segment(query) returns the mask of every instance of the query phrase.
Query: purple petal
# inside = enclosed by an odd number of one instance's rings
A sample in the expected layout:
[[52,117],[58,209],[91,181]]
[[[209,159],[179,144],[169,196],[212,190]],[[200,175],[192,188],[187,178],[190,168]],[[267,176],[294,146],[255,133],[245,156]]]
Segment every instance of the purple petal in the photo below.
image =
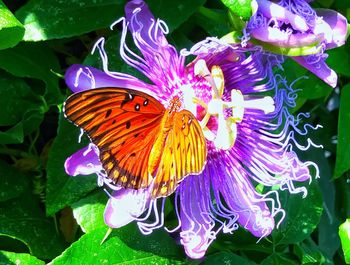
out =
[[337,74],[330,68],[328,66],[325,61],[325,58],[321,57],[317,60],[313,60],[314,56],[310,55],[311,56],[307,56],[291,57],[291,58],[314,74],[332,87],[335,88],[337,84]]
[[189,176],[181,183],[178,192],[180,196],[180,212],[181,228],[182,232],[180,232],[181,239],[181,243],[184,247],[186,254],[193,259],[198,259],[203,257],[210,244],[215,238],[215,234],[212,230],[214,226],[214,222],[210,216],[210,210],[209,206],[210,198],[210,188],[208,179],[206,175],[200,174],[201,175]]
[[94,144],[89,144],[88,146],[81,149],[66,159],[64,167],[67,174],[72,176],[83,175],[88,175],[102,171],[102,166],[99,159],[99,152],[97,148]]
[[257,0],[258,4],[258,9],[265,17],[270,18],[275,18],[280,21],[282,21],[286,23],[290,23],[295,30],[298,30],[304,32],[308,30],[309,28],[306,22],[301,16],[294,14],[285,8],[279,5],[269,1],[265,0]]
[[324,9],[316,9],[316,12],[318,16],[322,17],[325,22],[329,25],[330,29],[331,35],[329,39],[326,44],[326,48],[329,49],[341,46],[345,43],[347,36],[348,25],[347,20],[344,16],[337,12],[332,10]]
[[147,5],[142,1],[135,0],[129,2],[126,6],[125,10],[126,14],[126,22],[128,23],[128,27],[134,39],[134,43],[143,55],[143,58],[139,56],[126,47],[125,39],[122,39],[121,50],[121,54],[126,63],[127,63],[141,72],[151,80],[155,84],[158,86],[158,91],[161,91],[168,96],[173,92],[168,88],[184,75],[184,57],[178,55],[177,51],[173,46],[169,45],[164,35],[169,30],[163,21],[155,19],[151,13]]
[[[263,237],[269,235],[272,231],[275,225],[274,220],[270,211],[266,204],[266,200],[261,195],[257,194],[254,188],[251,184],[248,172],[242,167],[240,163],[233,158],[232,154],[224,152],[221,152],[221,156],[217,156],[217,159],[210,159],[207,163],[207,167],[212,180],[214,192],[219,191],[221,196],[216,195],[217,204],[225,205],[226,204],[231,211],[236,214],[238,223],[251,232],[255,237]],[[220,196],[224,199],[225,203],[221,203]]]
[[75,93],[95,88],[104,87],[112,87],[127,88],[143,90],[148,90],[151,86],[143,82],[132,76],[125,74],[114,72],[108,74],[105,72],[89,66],[77,65],[77,64],[69,67],[66,72],[65,76],[65,80],[68,87]]
[[[140,0],[134,0],[128,2],[125,7],[125,13],[127,22],[129,22],[129,29],[132,34],[136,33],[140,34],[140,38],[151,47],[154,49],[158,49],[159,44],[158,41],[163,42],[165,46],[167,43],[163,33],[159,28],[158,31],[155,27],[155,23],[156,21],[153,15],[144,1]],[[146,47],[141,47],[141,52]]]
[[104,220],[107,225],[112,228],[118,228],[123,226],[131,222],[137,218],[148,208],[150,201],[150,192],[146,189],[140,189],[138,190],[126,189],[122,189],[114,191],[106,206],[104,214]]

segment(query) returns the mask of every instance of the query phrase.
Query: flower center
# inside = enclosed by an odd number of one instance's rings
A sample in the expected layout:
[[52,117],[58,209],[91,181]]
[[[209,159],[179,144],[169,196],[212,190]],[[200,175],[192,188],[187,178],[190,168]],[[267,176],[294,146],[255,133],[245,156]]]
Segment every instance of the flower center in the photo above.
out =
[[[191,94],[192,102],[201,106],[205,109],[205,114],[203,118],[200,122],[204,135],[208,141],[212,142],[217,149],[227,150],[233,147],[237,137],[238,132],[237,128],[237,124],[241,123],[244,117],[245,108],[261,110],[266,114],[274,111],[274,100],[270,97],[261,98],[249,96],[243,96],[240,90],[234,89],[231,90],[231,94],[230,101],[225,101],[223,98],[225,83],[223,71],[220,67],[215,65],[209,70],[204,60],[200,59],[195,63],[194,70],[195,75],[203,77],[210,85],[212,96],[208,103],[192,95]],[[212,130],[208,124],[210,118],[216,118],[217,126],[217,130]]]

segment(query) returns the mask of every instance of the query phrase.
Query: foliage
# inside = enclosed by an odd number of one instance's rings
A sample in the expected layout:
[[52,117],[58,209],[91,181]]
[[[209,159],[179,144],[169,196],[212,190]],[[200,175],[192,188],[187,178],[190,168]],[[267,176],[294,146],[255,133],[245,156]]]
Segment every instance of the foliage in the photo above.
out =
[[[340,224],[350,217],[350,68],[350,45],[330,51],[327,62],[340,76],[337,89],[332,89],[292,61],[284,63],[284,74],[291,83],[302,75],[308,77],[295,82],[294,87],[299,89],[296,111],[311,112],[310,123],[323,125],[323,129],[317,131],[310,136],[318,143],[323,145],[325,149],[312,149],[299,155],[305,160],[312,160],[319,165],[321,178],[313,181],[308,188],[309,194],[307,198],[281,192],[281,201],[287,213],[286,219],[273,234],[257,243],[257,239],[241,228],[232,235],[219,235],[208,251],[205,259],[198,261],[188,261],[178,241],[178,235],[159,230],[148,236],[142,236],[134,223],[115,231],[101,244],[107,229],[103,221],[103,210],[108,196],[97,187],[95,175],[77,178],[67,177],[63,167],[65,158],[85,143],[78,144],[79,130],[62,118],[61,110],[62,104],[69,92],[61,78],[69,64],[85,62],[98,67],[101,63],[97,56],[88,55],[97,38],[105,35],[110,52],[111,68],[116,71],[129,72],[133,71],[121,63],[117,48],[119,37],[118,32],[110,32],[107,27],[123,14],[124,0],[89,0],[45,1],[41,0],[17,1],[0,1],[0,113],[0,264],[114,264],[221,264],[343,264],[345,260],[340,241],[341,236],[344,251],[349,261],[349,221],[338,230]],[[151,10],[169,25],[170,31],[168,39],[179,49],[188,47],[207,36],[222,36],[230,31],[227,7],[235,9],[235,14],[246,20],[252,12],[252,1],[217,1],[148,0]],[[331,8],[348,15],[350,6],[347,0],[319,0],[313,2],[312,6]]]

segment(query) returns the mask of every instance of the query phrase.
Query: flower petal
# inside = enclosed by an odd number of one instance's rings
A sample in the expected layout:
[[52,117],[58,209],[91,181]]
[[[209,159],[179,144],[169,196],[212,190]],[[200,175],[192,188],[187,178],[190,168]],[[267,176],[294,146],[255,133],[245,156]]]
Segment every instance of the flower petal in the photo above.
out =
[[170,85],[181,80],[178,79],[184,75],[184,57],[179,55],[174,47],[169,45],[164,35],[169,31],[166,25],[163,21],[155,19],[151,13],[148,7],[143,1],[135,0],[128,2],[125,8],[126,16],[126,22],[128,23],[128,27],[133,37],[136,47],[141,51],[143,58],[126,48],[125,37],[122,41],[122,45],[121,54],[123,58],[127,63],[141,72],[146,76],[154,83],[158,86],[158,91],[162,91],[162,94],[171,95]]
[[[126,20],[130,23],[129,26],[130,31],[132,34],[136,33],[140,33],[140,37],[147,45],[143,46],[143,43],[140,43],[142,46],[140,50],[141,52],[145,49],[151,47],[154,49],[158,49],[159,41],[163,42],[166,46],[167,42],[163,33],[160,28],[156,28],[155,25],[156,20],[143,0],[134,0],[128,2],[125,7],[125,12]],[[150,34],[149,30],[153,31]]]
[[97,148],[94,144],[89,144],[88,146],[81,149],[66,159],[64,166],[67,174],[72,176],[83,175],[88,175],[102,171],[102,166],[99,159],[99,152]]
[[307,56],[305,56],[291,57],[291,58],[314,74],[332,87],[335,88],[337,84],[337,80],[338,78],[336,73],[330,68],[328,66],[325,61],[325,58],[320,55],[318,59],[314,59],[316,55],[315,56],[311,55]]
[[114,228],[118,228],[123,226],[131,222],[141,215],[148,207],[150,202],[150,192],[146,189],[141,189],[137,190],[120,188],[120,190],[114,191],[106,206],[104,214],[104,220],[106,224],[110,227]]
[[65,76],[65,80],[68,87],[75,93],[95,88],[104,87],[112,87],[129,88],[142,90],[146,90],[150,85],[146,84],[134,77],[129,75],[116,72],[111,72],[108,74],[105,72],[97,69],[93,67],[80,65],[75,64],[69,67],[66,72]]
[[316,9],[316,11],[317,15],[323,18],[324,22],[328,25],[330,29],[330,33],[331,33],[326,44],[326,48],[329,49],[337,47],[344,45],[347,37],[347,33],[348,27],[347,19],[341,14],[335,11],[326,9]]
[[286,23],[290,23],[294,29],[303,32],[307,31],[309,28],[305,20],[301,16],[294,14],[290,11],[285,8],[284,7],[272,2],[265,0],[257,0],[258,4],[258,10],[263,13],[265,17],[270,18],[275,18],[280,21],[282,21]]
[[181,184],[178,190],[181,205],[180,206],[180,210],[181,230],[180,234],[181,238],[181,243],[184,247],[186,254],[193,259],[198,259],[203,257],[210,244],[215,238],[215,234],[212,230],[214,226],[214,222],[210,216],[210,210],[209,206],[210,200],[210,188],[207,176],[203,173],[199,175],[188,176]]
[[[221,196],[233,214],[236,214],[238,223],[251,232],[255,237],[265,237],[271,233],[275,225],[272,215],[266,203],[267,200],[257,193],[251,183],[248,173],[234,157],[231,153],[221,151],[215,159],[208,160],[207,165],[210,171],[214,191],[219,191]],[[224,205],[220,200],[220,196],[216,196],[218,206],[219,204]]]

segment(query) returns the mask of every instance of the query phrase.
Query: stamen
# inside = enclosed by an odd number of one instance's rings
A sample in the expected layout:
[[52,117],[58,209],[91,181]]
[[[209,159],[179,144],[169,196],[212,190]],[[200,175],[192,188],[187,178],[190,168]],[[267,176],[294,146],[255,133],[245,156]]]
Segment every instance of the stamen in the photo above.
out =
[[274,112],[275,108],[274,101],[272,97],[267,96],[263,98],[252,99],[246,100],[244,102],[244,106],[245,108],[261,110],[266,114],[268,114]]
[[[206,79],[209,83],[210,84],[213,91],[213,96],[215,96],[215,98],[221,98],[213,77],[210,72],[205,61],[206,60],[201,59],[197,61],[194,66],[194,73],[196,76],[200,76]],[[223,79],[223,75],[221,71],[222,77]],[[217,75],[217,70],[216,73]],[[217,67],[219,67],[218,65]]]
[[[231,101],[227,102],[222,99],[225,84],[223,72],[220,66],[213,65],[210,73],[205,61],[201,59],[196,62],[194,66],[194,73],[206,79],[211,86],[212,90],[212,98],[208,104],[194,97],[192,99],[193,103],[196,103],[202,106],[206,110],[206,114],[200,123],[205,137],[208,141],[212,141],[217,149],[229,150],[235,143],[237,135],[237,123],[242,121],[243,119],[245,103],[242,93],[238,90],[231,90]],[[206,126],[211,116],[217,117],[218,127],[216,134]],[[226,117],[225,109],[227,109],[232,107],[232,116]]]
[[216,66],[213,66],[211,71],[211,75],[215,84],[216,89],[217,88],[219,98],[220,97],[222,97],[224,89],[224,76],[222,71],[220,67],[215,65]]
[[245,103],[244,98],[242,94],[239,90],[233,89],[231,92],[231,102],[225,102],[225,108],[232,108],[232,119],[231,117],[232,122],[236,122],[235,123],[243,121]]

